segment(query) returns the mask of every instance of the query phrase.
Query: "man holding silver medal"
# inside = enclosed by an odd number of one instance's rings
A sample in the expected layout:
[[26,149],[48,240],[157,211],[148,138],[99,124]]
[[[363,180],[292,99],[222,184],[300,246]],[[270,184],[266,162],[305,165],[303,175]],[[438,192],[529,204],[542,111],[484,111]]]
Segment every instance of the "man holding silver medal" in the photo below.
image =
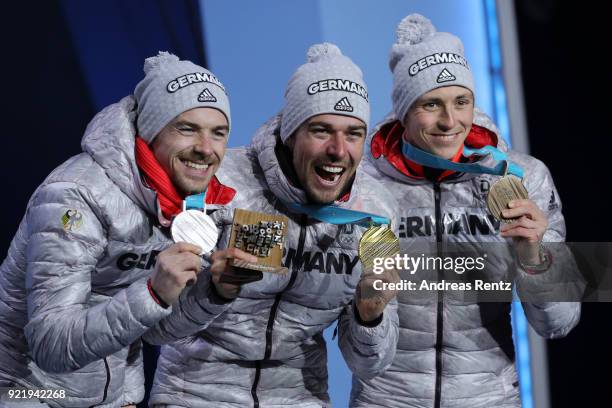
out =
[[[373,277],[359,261],[368,265],[370,256],[397,253],[400,245],[388,226],[391,216],[391,195],[376,180],[359,170],[369,119],[368,95],[360,69],[334,45],[326,43],[312,46],[308,52],[308,62],[297,69],[287,85],[283,110],[260,128],[248,148],[229,149],[217,175],[220,181],[229,180],[236,189],[236,196],[227,208],[221,209],[211,216],[220,228],[220,246],[228,248],[213,252],[211,270],[223,271],[214,288],[226,301],[223,313],[207,304],[198,306],[198,283],[178,302],[183,311],[161,321],[157,328],[144,336],[147,341],[159,344],[170,343],[162,347],[150,400],[153,407],[266,407],[273,406],[326,407],[330,405],[327,389],[327,356],[323,331],[337,320],[340,346],[348,365],[357,376],[369,378],[382,372],[392,360],[397,339],[397,317],[393,291],[370,291]],[[269,249],[264,243],[283,230],[283,267],[261,273],[262,263]],[[245,253],[239,247],[252,254],[238,269],[233,256]],[[376,277],[388,281],[395,280],[393,273]],[[252,281],[241,287],[234,285],[235,280]],[[257,231],[257,224],[262,238],[250,240]]]
[[[186,206],[204,209],[205,203],[219,205],[229,202],[236,192],[213,177],[224,155],[230,127],[229,101],[222,83],[206,69],[166,53],[145,60],[145,77],[137,86],[134,93],[100,112],[89,125],[82,142],[83,151],[54,170],[32,196],[23,220],[0,270],[0,387],[62,390],[61,397],[45,399],[42,405],[36,401],[35,406],[132,406],[144,398],[144,386],[140,336],[173,310],[169,307],[200,270],[202,248],[186,243],[172,244],[169,230],[172,220]],[[201,301],[219,302],[212,292],[209,298],[202,296]],[[21,406],[29,401],[13,401]],[[2,404],[12,405],[2,397]],[[204,287],[210,279],[203,279]]]
[[[550,173],[543,163],[525,154],[509,151],[492,122],[474,108],[474,83],[460,40],[452,34],[437,32],[429,20],[417,13],[404,18],[397,29],[397,40],[390,52],[390,67],[393,73],[393,112],[376,128],[369,141],[371,153],[364,162],[365,169],[395,193],[402,253],[420,256],[420,248],[431,248],[438,257],[452,245],[463,243],[482,251],[514,241],[518,261],[496,264],[485,258],[486,272],[491,278],[507,275],[510,269],[516,270],[516,280],[527,286],[563,262],[553,256],[543,242],[559,242],[565,239],[565,226],[559,203],[557,194]],[[416,291],[399,294],[400,339],[394,362],[385,373],[373,379],[354,379],[351,397],[351,407],[521,407],[515,366],[509,302],[480,303],[459,301],[449,292],[439,289],[426,294]],[[579,322],[580,304],[575,302],[548,302],[532,297],[523,306],[529,323],[544,338],[564,337]],[[420,269],[413,276],[426,273]]]

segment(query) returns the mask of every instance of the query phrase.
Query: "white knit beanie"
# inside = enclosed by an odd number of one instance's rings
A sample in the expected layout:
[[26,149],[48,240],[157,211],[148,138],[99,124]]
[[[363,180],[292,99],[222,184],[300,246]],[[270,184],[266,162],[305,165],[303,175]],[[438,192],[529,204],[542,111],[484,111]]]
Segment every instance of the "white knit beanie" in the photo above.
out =
[[464,55],[463,44],[459,38],[451,34],[443,32],[438,32],[429,20],[420,14],[411,14],[403,19],[398,26],[396,32],[396,43],[392,46],[390,54],[389,65],[393,75],[392,99],[394,112],[399,120],[403,121],[411,105],[422,95],[436,88],[454,85],[465,87],[475,94],[473,76]]
[[182,61],[176,56],[167,52],[161,52],[156,56],[145,59],[144,66],[145,77],[136,87],[134,93],[137,103],[137,123],[139,136],[150,143],[167,124],[183,112],[200,107],[216,108],[223,113],[227,119],[228,125],[231,125],[229,100],[224,87],[218,79],[209,71],[189,61]]
[[307,62],[298,68],[289,81],[285,94],[285,105],[282,112],[280,135],[284,143],[302,123],[313,116],[323,114],[340,114],[354,117],[361,120],[368,126],[370,115],[370,109],[367,90],[360,68],[353,63],[348,57],[344,56],[336,45],[329,43],[311,45],[307,54]]

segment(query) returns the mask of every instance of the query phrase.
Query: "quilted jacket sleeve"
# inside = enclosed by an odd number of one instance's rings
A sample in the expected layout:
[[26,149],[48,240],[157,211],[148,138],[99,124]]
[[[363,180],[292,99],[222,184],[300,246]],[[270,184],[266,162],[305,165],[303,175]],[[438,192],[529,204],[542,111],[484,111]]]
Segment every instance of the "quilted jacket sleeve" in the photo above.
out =
[[[577,266],[570,251],[563,243],[565,239],[565,224],[562,212],[560,199],[549,171],[543,163],[536,160],[529,175],[527,186],[530,197],[547,216],[549,225],[543,239],[544,244],[552,253],[552,263],[550,269],[539,275],[530,275],[519,268],[517,279],[517,293],[522,300],[529,299],[522,303],[527,319],[536,332],[543,337],[552,339],[565,336],[576,326],[580,318],[581,306],[579,302],[573,301],[547,301],[551,300],[574,300],[579,299],[584,288]],[[549,300],[537,302],[538,297]]]
[[172,305],[172,314],[162,320],[154,327],[147,332],[143,337],[148,343],[158,345],[166,344],[187,336],[193,335],[202,330],[208,327],[211,322],[225,311],[231,305],[231,301],[228,301],[218,296],[214,290],[210,274],[206,267],[200,274],[196,283],[190,290],[183,291],[177,302]]
[[[386,306],[378,324],[370,327],[361,323],[356,315],[354,304],[347,306],[339,318],[338,332],[339,336],[339,345],[344,358],[354,375],[363,379],[369,379],[381,374],[390,366],[394,359],[399,335],[399,324],[397,299],[393,298]],[[362,173],[360,182],[363,190],[362,195],[368,197],[367,206],[363,210],[387,217],[391,222],[390,227],[397,237],[399,233],[397,215],[394,210],[397,206],[393,194],[385,187],[372,177]]]
[[397,311],[397,301],[394,297],[386,306],[380,321],[374,327],[369,327],[359,322],[352,304],[346,307],[339,319],[338,331],[339,335],[339,345],[343,356],[348,366],[355,375],[363,379],[373,378],[386,370],[394,360],[399,333],[399,321]]
[[170,311],[159,306],[149,294],[145,280],[138,281],[116,293],[113,297],[94,305],[90,305],[91,291],[91,276],[106,247],[106,230],[95,212],[95,201],[86,187],[70,182],[55,182],[41,186],[31,201],[26,214],[28,241],[26,257],[26,279],[28,318],[25,334],[35,361],[42,369],[51,372],[66,372],[75,370],[127,347]]

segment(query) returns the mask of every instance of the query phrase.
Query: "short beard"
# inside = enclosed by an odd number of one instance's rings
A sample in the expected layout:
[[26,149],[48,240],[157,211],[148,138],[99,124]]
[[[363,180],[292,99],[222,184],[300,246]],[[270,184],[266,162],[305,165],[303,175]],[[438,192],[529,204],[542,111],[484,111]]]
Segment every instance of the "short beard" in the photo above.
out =
[[210,183],[210,179],[208,182],[203,188],[204,189],[195,189],[185,188],[181,187],[182,182],[181,184],[178,180],[172,180],[173,185],[177,191],[183,198],[187,197],[191,195],[196,195],[201,193],[205,191]]
[[355,176],[356,170],[341,189],[334,199],[330,201],[322,201],[313,196],[307,188],[300,181],[294,166],[292,158],[293,154],[292,150],[281,140],[279,130],[277,128],[275,132],[276,139],[275,150],[275,154],[282,171],[285,175],[292,185],[304,191],[308,202],[314,204],[331,204],[341,198],[351,189]]
[[320,204],[325,205],[332,204],[337,201],[351,190],[355,177],[356,173],[355,171],[352,176],[347,180],[333,199],[329,201],[325,201],[319,200],[315,197],[305,188],[303,189],[306,195],[308,202],[314,204]]

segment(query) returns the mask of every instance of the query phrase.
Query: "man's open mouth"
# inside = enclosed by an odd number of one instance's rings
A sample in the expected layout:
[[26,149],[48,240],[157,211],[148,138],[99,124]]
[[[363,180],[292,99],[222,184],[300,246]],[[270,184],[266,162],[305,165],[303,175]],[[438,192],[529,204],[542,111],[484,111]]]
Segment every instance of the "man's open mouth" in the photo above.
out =
[[336,184],[346,169],[343,167],[331,165],[321,165],[319,166],[315,166],[315,171],[322,181],[328,182],[324,184]]

